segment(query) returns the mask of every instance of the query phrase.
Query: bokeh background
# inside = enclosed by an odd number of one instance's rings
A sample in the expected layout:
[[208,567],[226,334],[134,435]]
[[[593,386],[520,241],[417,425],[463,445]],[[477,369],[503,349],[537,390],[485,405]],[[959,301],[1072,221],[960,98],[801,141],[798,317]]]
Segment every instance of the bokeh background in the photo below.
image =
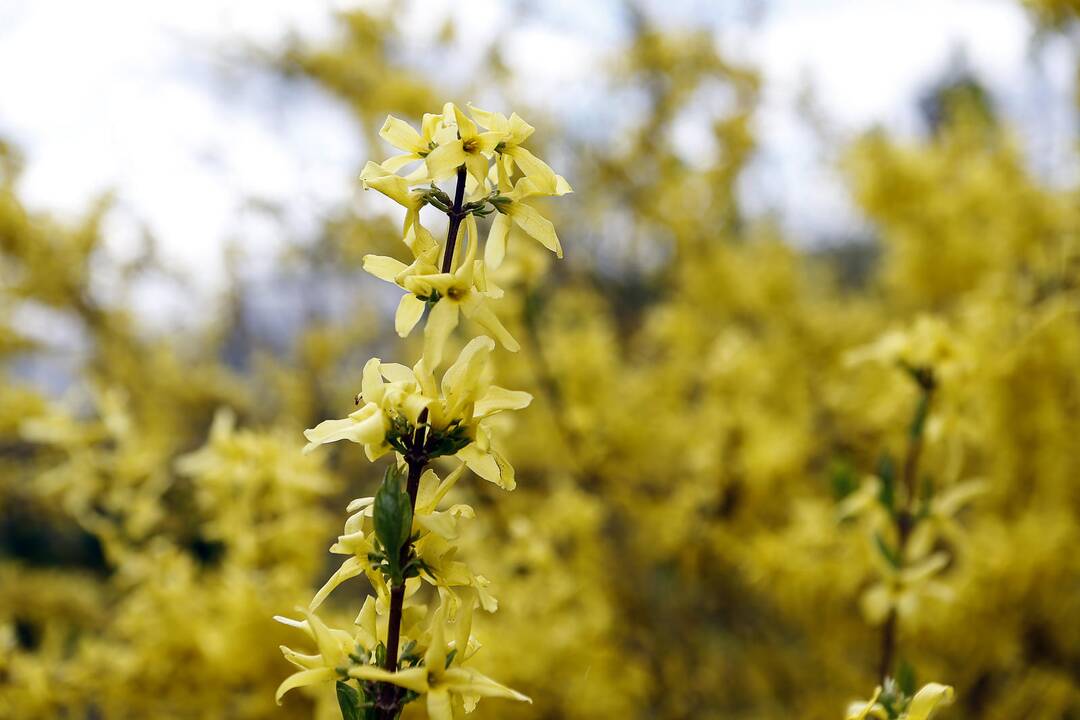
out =
[[[900,652],[922,679],[954,684],[959,699],[941,718],[1080,718],[1080,165],[1076,152],[1080,6],[1070,0],[787,0],[294,2],[94,3],[5,0],[0,18],[0,718],[335,718],[332,695],[292,693],[278,709],[272,692],[289,671],[277,645],[294,639],[270,618],[304,604],[332,567],[328,552],[350,498],[370,493],[379,474],[353,445],[301,457],[302,429],[349,410],[368,356],[411,362],[419,348],[393,335],[395,292],[359,269],[364,253],[398,253],[398,215],[358,187],[358,168],[389,153],[376,134],[387,112],[413,120],[449,99],[521,114],[538,128],[532,145],[577,191],[549,205],[567,253],[561,262],[525,247],[501,270],[502,316],[524,348],[497,356],[501,384],[536,394],[535,404],[500,431],[520,484],[512,495],[474,479],[459,492],[479,513],[463,543],[472,565],[492,579],[501,610],[476,622],[485,647],[475,664],[535,698],[535,705],[482,703],[477,718],[834,718],[874,688],[880,635],[860,609],[880,561],[859,524],[838,521],[838,507],[885,454],[901,455],[916,392],[888,363],[851,363],[853,353],[889,333],[910,333],[945,366],[922,467],[940,488],[980,479],[986,490],[963,509],[939,549],[949,555],[941,593],[901,622]],[[334,594],[327,615],[347,625],[366,591],[358,581]]]

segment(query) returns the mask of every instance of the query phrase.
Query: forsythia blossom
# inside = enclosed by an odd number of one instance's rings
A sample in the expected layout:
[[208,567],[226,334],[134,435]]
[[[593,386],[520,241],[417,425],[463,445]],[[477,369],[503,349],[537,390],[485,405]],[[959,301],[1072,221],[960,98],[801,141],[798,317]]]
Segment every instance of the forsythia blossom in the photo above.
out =
[[[346,440],[359,444],[372,462],[393,451],[395,456],[376,494],[350,502],[344,530],[330,550],[346,558],[303,611],[304,620],[278,619],[305,632],[317,651],[307,655],[283,646],[282,653],[299,669],[281,684],[276,698],[297,687],[335,683],[343,717],[396,718],[405,704],[422,698],[431,719],[450,720],[472,710],[482,696],[526,701],[530,699],[465,665],[479,646],[470,633],[474,608],[495,612],[498,603],[488,590],[489,581],[457,557],[458,524],[476,515],[469,504],[442,505],[466,468],[506,490],[515,489],[514,469],[495,447],[489,420],[499,413],[527,408],[532,395],[493,384],[490,359],[497,343],[488,334],[472,338],[437,380],[446,345],[464,315],[512,352],[520,348],[491,307],[504,293],[488,279],[488,269],[499,264],[518,235],[530,236],[561,257],[563,251],[553,225],[530,203],[537,198],[570,193],[569,183],[523,146],[534,130],[519,117],[472,109],[474,117],[449,102],[441,114],[425,114],[419,131],[398,118],[388,117],[379,134],[401,152],[381,164],[369,162],[360,176],[365,188],[377,190],[406,209],[401,238],[412,258],[409,262],[373,254],[364,258],[364,270],[405,290],[395,317],[395,329],[404,338],[425,316],[423,355],[410,367],[373,358],[364,365],[356,410],[345,418],[326,420],[306,432],[306,454],[327,443]],[[376,593],[366,600],[353,632],[329,628],[315,613],[328,594],[344,582],[364,574]],[[447,214],[449,228],[441,245],[420,221],[425,206]],[[425,583],[439,599],[438,610],[428,613],[415,601]],[[436,458],[453,456],[460,464],[443,478],[427,466]],[[478,220],[494,215],[482,253]],[[457,182],[451,196],[436,184],[453,176]]]

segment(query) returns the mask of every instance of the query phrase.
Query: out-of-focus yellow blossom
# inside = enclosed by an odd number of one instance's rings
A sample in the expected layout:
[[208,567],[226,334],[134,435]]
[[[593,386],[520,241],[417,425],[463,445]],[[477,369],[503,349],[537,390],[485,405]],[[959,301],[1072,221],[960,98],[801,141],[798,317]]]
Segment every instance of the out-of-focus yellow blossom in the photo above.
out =
[[951,599],[952,595],[946,585],[935,581],[933,577],[948,565],[948,556],[943,553],[936,553],[912,565],[897,569],[883,559],[880,562],[883,579],[865,591],[861,599],[861,608],[867,620],[873,624],[883,623],[891,611],[895,610],[902,616],[909,616],[915,612],[923,599],[930,596],[943,600]]
[[879,686],[870,700],[865,702],[861,701],[852,703],[847,712],[846,720],[865,720],[870,717],[879,720],[929,720],[939,708],[953,703],[954,691],[952,687],[935,683],[927,683],[910,698],[903,696],[890,681],[885,690]]

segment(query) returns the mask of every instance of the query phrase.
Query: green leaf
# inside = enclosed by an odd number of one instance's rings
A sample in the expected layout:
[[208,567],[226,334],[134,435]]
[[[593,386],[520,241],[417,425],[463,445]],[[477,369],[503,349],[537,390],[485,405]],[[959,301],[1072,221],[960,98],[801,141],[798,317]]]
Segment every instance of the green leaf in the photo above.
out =
[[914,440],[920,439],[923,434],[930,407],[930,393],[925,391],[920,395],[909,430],[909,436]]
[[904,696],[909,697],[915,695],[916,685],[916,677],[914,667],[905,659],[901,659],[897,671],[897,685]]
[[879,501],[892,515],[895,507],[895,482],[896,478],[895,465],[892,456],[887,453],[883,453],[879,459],[878,466],[877,475],[881,481],[881,488],[879,494]]
[[899,570],[901,566],[901,559],[895,550],[889,546],[880,533],[875,533],[874,538],[875,544],[880,553],[893,568]]
[[829,471],[831,487],[834,497],[837,501],[844,499],[858,488],[858,478],[854,467],[846,458],[838,457],[831,462]]
[[363,705],[360,694],[356,689],[344,682],[339,680],[336,684],[336,693],[343,720],[363,720],[363,715],[362,711]]
[[393,585],[399,585],[403,582],[401,563],[401,550],[410,537],[412,525],[412,512],[411,501],[403,486],[404,472],[396,466],[391,466],[386,472],[383,482],[374,498],[373,517],[376,536],[383,549]]

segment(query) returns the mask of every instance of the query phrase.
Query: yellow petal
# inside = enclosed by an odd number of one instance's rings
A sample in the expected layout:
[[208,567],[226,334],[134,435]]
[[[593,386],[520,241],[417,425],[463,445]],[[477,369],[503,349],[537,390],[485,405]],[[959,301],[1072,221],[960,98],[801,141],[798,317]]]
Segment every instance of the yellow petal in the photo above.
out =
[[444,688],[434,688],[427,694],[427,708],[429,720],[454,720],[450,695],[448,690]]
[[498,212],[492,222],[486,242],[484,260],[488,267],[495,270],[501,265],[505,257],[507,236],[512,222],[508,216]]
[[521,391],[514,391],[492,385],[488,389],[482,398],[478,400],[474,408],[474,417],[481,418],[506,410],[520,410],[528,406],[533,398],[529,393]]
[[912,699],[907,710],[907,720],[927,720],[938,706],[951,704],[955,695],[952,687],[936,683],[929,683],[919,690]]
[[364,256],[363,261],[363,269],[370,274],[380,279],[390,282],[395,283],[397,276],[408,268],[405,264],[395,259],[390,257],[369,254]]
[[553,224],[545,218],[534,208],[522,202],[514,202],[508,207],[508,212],[515,223],[523,230],[550,250],[556,253],[557,257],[562,258],[562,250]]
[[302,451],[306,454],[312,452],[319,445],[343,440],[347,440],[362,444],[380,443],[384,438],[388,425],[381,409],[376,408],[365,418],[358,420],[353,417],[337,420],[327,420],[322,422],[314,428],[303,431],[309,442]]
[[410,153],[393,156],[383,161],[380,165],[389,172],[395,173],[407,165],[411,163],[422,159],[421,156],[415,153]]
[[489,168],[489,160],[482,154],[478,152],[476,153],[467,153],[464,160],[470,174],[481,187],[486,181]]
[[397,148],[412,153],[425,152],[428,148],[420,134],[407,123],[391,115],[386,120],[379,132],[379,136]]
[[314,596],[309,605],[309,610],[313,611],[317,609],[329,594],[338,586],[347,580],[361,575],[366,567],[366,563],[354,556],[345,560]]
[[433,306],[428,318],[424,331],[424,357],[429,367],[436,368],[441,364],[443,351],[447,340],[459,321],[459,311],[457,303],[442,299]]
[[411,293],[406,293],[399,303],[395,316],[395,329],[400,337],[407,337],[411,331],[420,320],[426,307],[426,303]]
[[534,127],[529,124],[516,113],[511,113],[508,124],[509,141],[515,144],[519,144],[531,136],[534,131]]
[[428,674],[426,669],[422,667],[411,668],[394,672],[390,672],[382,668],[370,665],[351,667],[348,672],[349,676],[356,679],[380,682],[388,682],[414,691],[421,694],[428,690],[427,678]]
[[513,490],[515,485],[512,477],[508,480],[504,475],[503,468],[493,453],[480,450],[474,443],[458,452],[456,456],[460,459],[476,474],[482,478],[507,490]]
[[514,147],[506,150],[505,154],[512,158],[525,175],[531,178],[545,194],[553,195],[557,194],[557,176],[549,166],[526,149],[522,147]]
[[450,689],[457,693],[477,695],[483,697],[497,697],[511,699],[524,702],[532,702],[529,697],[499,683],[487,676],[470,668],[453,667],[445,672],[445,682]]
[[425,159],[427,168],[431,181],[435,182],[454,175],[458,167],[465,163],[466,156],[460,138],[440,146],[432,151]]
[[283,696],[289,691],[296,688],[334,681],[338,677],[335,668],[326,667],[300,671],[290,676],[280,684],[275,694],[275,701],[280,705]]
[[480,296],[473,293],[467,298],[466,302],[462,303],[462,308],[468,317],[476,322],[489,332],[508,350],[516,353],[521,347],[489,307],[480,300]]

